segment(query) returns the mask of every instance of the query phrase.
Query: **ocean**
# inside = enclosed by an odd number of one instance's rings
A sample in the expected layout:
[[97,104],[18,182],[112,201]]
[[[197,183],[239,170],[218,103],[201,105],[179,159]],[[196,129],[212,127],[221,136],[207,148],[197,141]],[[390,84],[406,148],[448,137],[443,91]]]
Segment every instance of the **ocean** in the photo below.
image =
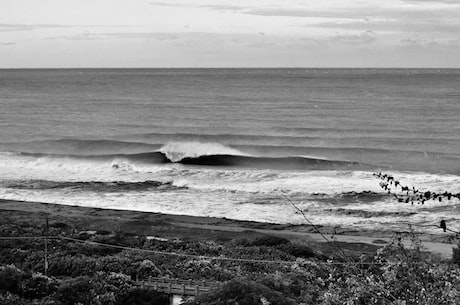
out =
[[444,218],[449,228],[460,230],[460,202],[456,197],[441,202],[430,200],[421,205],[399,202],[379,186],[373,172],[389,173],[406,185],[422,190],[460,193],[460,70],[452,69],[70,69],[38,70],[0,70],[0,198],[5,199],[177,214],[220,217],[267,222],[301,224],[306,222],[289,201],[294,202],[313,223],[347,229],[402,230],[410,223],[420,232],[439,233],[435,226]]

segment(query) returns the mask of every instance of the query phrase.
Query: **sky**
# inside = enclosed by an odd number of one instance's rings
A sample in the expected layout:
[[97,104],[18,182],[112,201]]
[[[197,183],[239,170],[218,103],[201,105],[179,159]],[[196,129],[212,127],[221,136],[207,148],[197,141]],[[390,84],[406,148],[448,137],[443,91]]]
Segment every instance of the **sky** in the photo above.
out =
[[263,0],[44,0],[0,0],[0,68],[119,67],[415,67],[460,68],[460,0]]

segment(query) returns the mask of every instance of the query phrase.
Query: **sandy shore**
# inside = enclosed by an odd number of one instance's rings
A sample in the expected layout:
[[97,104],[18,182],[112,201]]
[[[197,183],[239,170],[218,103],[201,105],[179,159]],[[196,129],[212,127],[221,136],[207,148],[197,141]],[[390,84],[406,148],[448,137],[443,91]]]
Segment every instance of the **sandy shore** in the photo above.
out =
[[[44,223],[46,217],[53,222],[62,222],[69,223],[80,229],[93,230],[120,230],[138,235],[153,236],[171,239],[175,238],[185,240],[200,240],[209,239],[226,241],[235,238],[248,237],[263,234],[280,236],[298,242],[310,245],[323,252],[332,251],[330,245],[325,241],[325,237],[330,240],[334,239],[342,248],[358,253],[366,253],[371,252],[390,241],[395,232],[342,230],[338,231],[331,227],[314,227],[310,225],[295,225],[277,224],[235,220],[222,218],[186,216],[133,211],[104,209],[31,202],[0,200],[0,223],[19,222]],[[443,235],[419,235],[423,245],[427,251],[437,253],[446,258],[450,258],[452,254],[452,249],[458,245],[448,240],[454,240],[450,234]]]

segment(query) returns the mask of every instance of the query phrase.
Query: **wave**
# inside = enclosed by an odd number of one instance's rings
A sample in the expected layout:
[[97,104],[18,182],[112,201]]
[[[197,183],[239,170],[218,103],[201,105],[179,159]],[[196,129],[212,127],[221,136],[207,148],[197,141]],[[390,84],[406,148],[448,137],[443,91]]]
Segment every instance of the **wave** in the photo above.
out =
[[242,156],[246,155],[242,152],[224,145],[217,143],[186,142],[171,142],[161,147],[159,151],[165,155],[171,162],[180,162],[185,159],[194,159],[199,158],[204,156],[221,155],[227,155]]
[[260,157],[246,156],[224,155],[211,155],[207,156],[201,156],[194,158],[183,158],[177,163],[192,165],[216,166],[239,167],[263,169],[274,169],[297,170],[307,169],[312,170],[323,170],[332,169],[336,170],[351,169],[363,169],[369,166],[358,162],[349,161],[329,160],[321,158],[316,158],[296,156],[292,157]]
[[[137,139],[141,142],[133,142],[118,140],[87,140],[71,139],[43,140],[19,143],[0,143],[0,151],[9,151],[26,153],[30,156],[47,157],[84,158],[94,160],[101,160],[121,158],[136,162],[162,164],[167,163],[176,163],[193,164],[206,166],[240,166],[244,167],[294,169],[298,166],[302,169],[327,169],[327,165],[334,169],[356,169],[395,168],[405,171],[425,171],[435,173],[459,174],[458,163],[459,155],[448,151],[442,152],[431,152],[428,146],[423,151],[406,147],[390,147],[382,148],[377,145],[371,147],[367,144],[363,146],[332,145],[306,137],[303,141],[299,141],[302,137],[287,139],[285,137],[263,138],[259,141],[257,135],[234,135],[230,134],[212,135],[195,135],[191,132],[182,134],[152,134],[154,138],[146,139]],[[315,165],[312,159],[319,159],[338,160],[331,162],[320,161]],[[230,145],[226,145],[212,141],[234,142]],[[178,141],[166,142],[175,137]],[[150,141],[159,141],[159,143],[147,143]],[[305,155],[310,157],[301,159]],[[363,166],[367,164],[375,167]]]
[[70,139],[59,139],[55,140],[48,140],[24,142],[20,142],[0,143],[0,149],[11,151],[19,151],[31,153],[56,154],[85,155],[101,155],[108,154],[115,151],[118,153],[137,153],[155,150],[162,146],[160,145],[140,142],[136,142],[112,140],[92,140]]
[[[404,148],[400,147],[401,142],[406,142],[407,138],[390,138],[398,144],[398,148],[364,145],[350,146],[348,142],[337,144],[330,143],[326,145],[324,137],[301,137],[231,134],[202,134],[184,133],[170,134],[152,133],[152,138],[134,142],[130,141],[100,139],[59,139],[24,142],[16,142],[0,143],[0,151],[19,151],[33,153],[66,154],[73,155],[103,155],[115,152],[121,154],[130,154],[157,151],[165,153],[173,162],[184,157],[197,157],[203,155],[217,155],[227,154],[231,155],[266,154],[271,156],[286,152],[290,155],[297,155],[314,152],[330,155],[349,154],[364,154],[421,155],[433,154],[444,157],[459,157],[457,150],[450,152],[438,149],[431,151],[424,146],[423,150]],[[447,141],[455,142],[455,140],[439,139],[434,140],[428,139],[429,144],[438,146]],[[423,139],[410,138],[418,143]],[[225,143],[229,141],[234,144],[222,144],[221,140]],[[356,139],[363,139],[362,135]],[[382,141],[382,139],[376,138],[375,140]],[[150,141],[160,141],[154,143]],[[175,138],[179,140],[170,140]]]
[[329,160],[322,158],[296,156],[288,157],[264,157],[237,155],[222,154],[208,155],[202,155],[195,157],[187,157],[181,153],[175,154],[173,153],[153,152],[148,153],[128,154],[90,155],[67,155],[34,153],[20,153],[19,155],[28,157],[39,158],[79,159],[91,161],[106,161],[111,162],[112,168],[118,169],[125,160],[135,163],[152,164],[177,164],[201,166],[249,168],[258,169],[297,170],[369,170],[374,168],[373,166],[353,161]]
[[332,197],[328,194],[312,194],[316,199],[320,201],[324,200],[333,203],[348,203],[371,202],[379,202],[387,198],[391,198],[391,195],[385,192],[363,191],[347,191],[349,192],[336,193]]
[[383,217],[406,217],[414,215],[417,215],[417,212],[405,211],[399,211],[395,212],[391,211],[374,211],[359,209],[355,209],[340,208],[336,209],[325,209],[325,211],[327,211],[340,215],[347,215],[351,216],[364,218]]
[[163,182],[150,180],[146,181],[131,182],[123,181],[61,181],[37,180],[14,180],[12,181],[4,181],[1,183],[3,187],[14,189],[24,189],[43,190],[62,189],[83,190],[87,191],[108,192],[132,191],[155,190],[167,190],[185,188],[174,186],[172,182]]

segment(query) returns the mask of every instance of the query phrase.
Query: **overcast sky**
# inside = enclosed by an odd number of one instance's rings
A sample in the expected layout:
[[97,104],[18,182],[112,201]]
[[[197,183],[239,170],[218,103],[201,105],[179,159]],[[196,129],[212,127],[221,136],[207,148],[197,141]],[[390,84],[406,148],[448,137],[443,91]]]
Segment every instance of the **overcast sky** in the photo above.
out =
[[37,67],[453,67],[460,68],[460,0],[301,0],[297,1],[281,0],[274,1],[266,0],[158,0],[0,0],[0,68]]

